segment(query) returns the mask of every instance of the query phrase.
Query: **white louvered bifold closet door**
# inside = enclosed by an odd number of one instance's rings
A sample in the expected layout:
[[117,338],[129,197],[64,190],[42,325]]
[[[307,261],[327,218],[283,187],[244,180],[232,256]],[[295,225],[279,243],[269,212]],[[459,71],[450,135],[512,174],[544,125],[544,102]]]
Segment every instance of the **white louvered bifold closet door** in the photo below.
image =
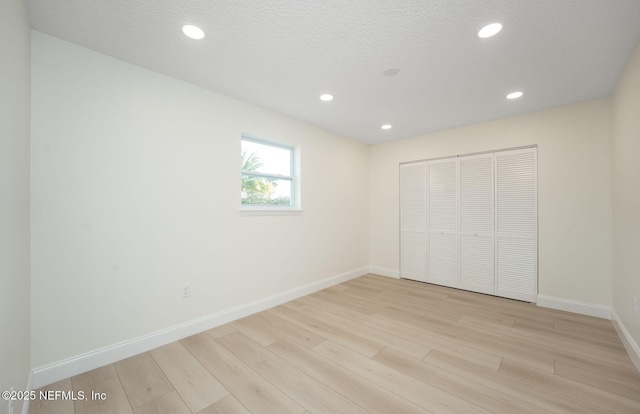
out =
[[427,260],[426,212],[426,161],[400,165],[400,178],[401,182],[400,201],[401,210],[400,214],[401,244],[400,276],[404,278],[426,282]]
[[457,184],[458,166],[457,159],[427,161],[428,221],[428,257],[427,282],[452,287],[459,287],[458,270],[458,203]]
[[520,149],[495,153],[496,175],[496,295],[531,302],[536,302],[537,290],[537,157],[536,148]]
[[460,222],[459,226],[460,282],[460,288],[473,291],[490,294],[495,294],[494,217],[494,154],[490,154],[459,157],[459,194]]

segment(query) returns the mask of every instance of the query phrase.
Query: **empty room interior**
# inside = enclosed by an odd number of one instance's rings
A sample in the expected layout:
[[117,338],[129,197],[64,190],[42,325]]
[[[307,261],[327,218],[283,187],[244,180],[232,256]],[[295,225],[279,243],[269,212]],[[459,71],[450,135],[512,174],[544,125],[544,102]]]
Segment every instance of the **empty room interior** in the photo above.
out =
[[80,413],[640,413],[640,158],[640,22],[639,0],[324,1],[2,0],[0,14],[0,414]]

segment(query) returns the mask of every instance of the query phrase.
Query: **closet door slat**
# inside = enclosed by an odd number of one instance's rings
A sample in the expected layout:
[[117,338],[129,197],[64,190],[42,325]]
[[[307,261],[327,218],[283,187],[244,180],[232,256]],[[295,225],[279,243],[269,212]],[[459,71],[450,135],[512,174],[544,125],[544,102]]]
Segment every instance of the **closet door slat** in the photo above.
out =
[[459,182],[460,236],[460,287],[467,290],[490,294],[495,294],[494,203],[494,155],[491,153],[478,155],[459,157],[460,178]]
[[458,265],[459,267],[458,252],[458,192],[457,188],[458,172],[458,166],[457,159],[447,159],[427,162],[428,172],[428,225],[429,241],[427,282],[453,287],[459,287]]
[[400,169],[400,211],[400,243],[401,247],[400,268],[400,277],[420,281],[426,281],[427,266],[426,203],[426,161],[407,164],[401,164]]
[[537,301],[537,153],[535,148],[496,152],[496,295],[531,302]]

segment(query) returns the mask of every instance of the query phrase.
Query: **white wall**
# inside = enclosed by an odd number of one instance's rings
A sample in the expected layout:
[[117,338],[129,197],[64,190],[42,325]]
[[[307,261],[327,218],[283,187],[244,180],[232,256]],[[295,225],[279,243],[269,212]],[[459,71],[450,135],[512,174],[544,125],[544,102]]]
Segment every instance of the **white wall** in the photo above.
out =
[[[391,273],[399,271],[398,164],[402,162],[535,144],[538,144],[539,272],[539,294],[553,297],[603,305],[611,305],[612,240],[611,185],[611,120],[609,99],[603,99],[449,130],[373,146],[370,150],[370,260],[371,266],[386,269]],[[518,105],[517,101],[504,103]]]
[[[3,0],[0,4],[0,283],[0,391],[8,390],[12,387],[17,390],[26,390],[30,367],[30,302],[29,279],[29,176],[30,96],[30,26],[26,4],[23,0]],[[0,400],[0,413],[7,412],[8,402]]]
[[[237,306],[335,275],[368,266],[368,150],[366,146],[266,110],[97,53],[37,32],[32,33],[33,86],[32,109],[32,242],[33,364],[36,368]],[[303,214],[296,216],[248,217],[239,215],[239,173],[240,135],[244,133],[300,146]],[[192,298],[182,299],[180,284],[192,283]]]
[[[619,83],[613,96],[613,190],[614,238],[613,308],[635,342],[636,350],[636,364],[640,370],[640,295],[640,163],[638,158],[640,154],[640,44],[636,50]],[[638,313],[634,315],[633,296],[638,299]]]

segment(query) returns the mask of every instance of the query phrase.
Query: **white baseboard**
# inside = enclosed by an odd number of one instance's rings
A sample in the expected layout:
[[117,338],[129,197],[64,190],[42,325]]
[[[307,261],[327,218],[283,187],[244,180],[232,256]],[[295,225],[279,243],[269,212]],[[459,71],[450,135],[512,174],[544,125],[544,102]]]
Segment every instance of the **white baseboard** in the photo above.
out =
[[612,317],[612,321],[615,328],[625,348],[631,359],[638,371],[640,371],[640,348],[634,340],[628,331],[615,311],[616,310],[611,309]]
[[611,319],[611,307],[603,305],[601,305],[561,298],[542,295],[537,295],[537,305],[543,307],[560,310],[591,316],[607,319]]
[[369,273],[388,277],[398,279],[400,278],[400,272],[397,270],[385,268],[374,266],[370,266],[369,269]]
[[369,267],[358,269],[337,275],[245,304],[228,309],[149,334],[82,354],[62,361],[33,369],[32,375],[33,385],[35,389],[100,367],[150,350],[241,318],[273,307],[312,293],[369,273]]

